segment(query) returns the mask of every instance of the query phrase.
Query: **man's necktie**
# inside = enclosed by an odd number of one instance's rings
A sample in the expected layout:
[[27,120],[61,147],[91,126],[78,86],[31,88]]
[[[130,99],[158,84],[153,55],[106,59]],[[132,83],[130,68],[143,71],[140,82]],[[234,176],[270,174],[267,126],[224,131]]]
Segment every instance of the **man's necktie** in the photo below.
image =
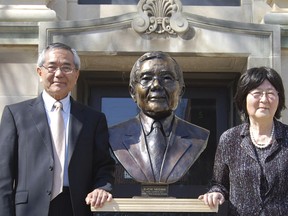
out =
[[153,128],[150,134],[148,135],[147,140],[148,148],[150,156],[154,174],[155,178],[155,181],[158,182],[160,181],[161,169],[162,164],[165,151],[166,147],[166,139],[161,130],[162,126],[160,122],[156,121],[152,124],[152,128]]
[[51,199],[55,198],[58,194],[62,192],[63,188],[63,182],[65,154],[65,131],[64,120],[61,112],[62,110],[62,103],[58,101],[56,101],[54,105],[55,108],[53,113],[55,118],[52,118],[51,123],[51,130],[53,139],[53,143],[54,165],[54,177],[52,194]]

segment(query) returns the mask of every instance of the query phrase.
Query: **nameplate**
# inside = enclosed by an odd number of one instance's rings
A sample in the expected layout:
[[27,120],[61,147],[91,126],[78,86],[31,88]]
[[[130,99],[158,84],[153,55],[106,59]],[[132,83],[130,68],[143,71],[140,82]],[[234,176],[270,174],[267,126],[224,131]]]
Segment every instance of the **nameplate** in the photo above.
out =
[[216,208],[210,209],[208,205],[205,205],[203,201],[196,199],[169,198],[142,198],[136,197],[138,198],[113,198],[111,202],[106,202],[102,208],[97,208],[91,207],[91,212],[218,212],[218,205]]
[[142,183],[141,188],[141,196],[144,197],[164,197],[162,198],[168,197],[168,185],[157,185],[159,184],[151,185],[143,185]]

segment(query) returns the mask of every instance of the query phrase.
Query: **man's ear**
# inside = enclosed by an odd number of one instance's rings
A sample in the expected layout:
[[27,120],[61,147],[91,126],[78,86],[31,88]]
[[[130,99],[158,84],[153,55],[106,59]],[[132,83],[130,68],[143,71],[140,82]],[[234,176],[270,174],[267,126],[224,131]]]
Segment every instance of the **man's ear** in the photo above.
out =
[[39,76],[39,81],[42,82],[43,81],[42,76],[42,71],[40,67],[37,67],[37,73]]
[[131,85],[129,85],[129,91],[130,95],[136,104],[137,101],[136,100],[136,95],[135,88]]

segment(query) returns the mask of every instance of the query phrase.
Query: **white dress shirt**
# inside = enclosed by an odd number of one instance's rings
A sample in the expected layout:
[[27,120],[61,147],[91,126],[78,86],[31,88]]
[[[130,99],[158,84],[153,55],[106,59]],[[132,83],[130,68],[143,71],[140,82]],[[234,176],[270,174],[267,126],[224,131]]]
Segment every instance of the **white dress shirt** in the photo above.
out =
[[[65,134],[66,132],[65,139],[65,156],[64,173],[63,186],[69,186],[68,173],[68,160],[67,162],[68,154],[68,142],[69,132],[68,128],[70,116],[70,110],[71,106],[70,97],[71,93],[69,93],[64,99],[60,100],[63,106],[62,114],[63,116],[65,128]],[[51,126],[51,119],[54,118],[53,112],[54,110],[54,103],[57,101],[52,97],[44,90],[42,94],[42,96],[44,103],[46,113],[48,121],[49,126]]]

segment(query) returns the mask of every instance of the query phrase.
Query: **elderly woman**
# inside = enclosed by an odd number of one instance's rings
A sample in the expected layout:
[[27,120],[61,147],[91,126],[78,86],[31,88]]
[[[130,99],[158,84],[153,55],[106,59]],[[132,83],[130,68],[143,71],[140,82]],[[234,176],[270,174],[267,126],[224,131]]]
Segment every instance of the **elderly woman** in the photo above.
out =
[[287,216],[288,210],[288,126],[278,121],[281,116],[281,112],[285,108],[285,98],[284,89],[281,77],[275,70],[265,67],[259,68],[252,68],[242,75],[239,81],[235,99],[236,105],[245,120],[243,124],[232,128],[223,133],[220,139],[215,157],[213,180],[211,189],[205,194],[198,197],[212,208],[221,203],[229,199],[228,216],[259,216]]

